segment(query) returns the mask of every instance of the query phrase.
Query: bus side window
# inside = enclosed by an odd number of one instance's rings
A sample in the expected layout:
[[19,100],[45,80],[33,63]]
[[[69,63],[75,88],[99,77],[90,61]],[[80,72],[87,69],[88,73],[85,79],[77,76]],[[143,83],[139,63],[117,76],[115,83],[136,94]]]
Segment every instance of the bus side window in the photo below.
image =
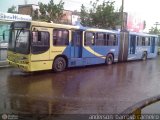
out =
[[65,29],[54,29],[53,32],[53,45],[58,46],[64,46],[69,44],[69,31]]
[[149,46],[150,44],[150,39],[151,38],[147,37],[145,39],[145,46]]
[[151,40],[149,36],[148,41],[148,46],[150,46]]
[[115,35],[114,34],[110,34],[109,37],[109,41],[108,45],[111,46],[115,45],[114,44],[115,39]]
[[85,40],[84,45],[86,46],[90,46],[94,45],[95,39],[95,33],[90,32],[86,32],[85,35]]
[[142,37],[142,46],[145,46],[145,37]]
[[139,41],[138,45],[141,46],[142,46],[142,37],[139,37],[139,39],[138,43]]
[[49,39],[50,37],[49,32],[43,31],[40,31],[36,32],[32,32],[32,53],[35,54],[39,54],[44,52],[48,50],[49,48]]
[[117,37],[118,36],[114,35],[113,45],[116,46],[118,45],[118,42]]
[[105,45],[106,46],[114,46],[118,45],[118,39],[116,35],[114,34],[102,34],[104,35],[100,38],[103,38],[103,42],[101,44]]
[[141,46],[142,44],[142,37],[138,36],[137,37],[137,46]]
[[104,46],[105,44],[105,34],[103,33],[96,33],[96,45],[99,46]]
[[38,40],[39,42],[38,37],[38,32],[32,32],[32,44],[37,44]]
[[136,37],[136,45],[138,46],[139,41],[139,37],[137,35]]
[[107,34],[106,37],[106,41],[105,45],[108,46],[109,44],[109,34]]

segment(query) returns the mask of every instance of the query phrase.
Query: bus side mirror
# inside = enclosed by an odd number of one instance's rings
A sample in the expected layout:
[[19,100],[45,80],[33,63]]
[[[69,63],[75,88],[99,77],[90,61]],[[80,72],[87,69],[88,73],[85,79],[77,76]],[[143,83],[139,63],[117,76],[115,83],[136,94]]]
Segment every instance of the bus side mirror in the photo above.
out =
[[3,41],[5,41],[5,31],[3,31]]

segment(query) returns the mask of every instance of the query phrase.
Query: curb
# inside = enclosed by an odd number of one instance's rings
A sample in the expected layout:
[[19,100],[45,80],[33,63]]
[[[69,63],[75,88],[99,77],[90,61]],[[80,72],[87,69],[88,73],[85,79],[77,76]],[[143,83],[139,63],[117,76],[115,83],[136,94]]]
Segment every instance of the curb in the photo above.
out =
[[5,66],[0,66],[0,68],[4,68],[11,67],[10,65],[3,65]]
[[10,67],[10,65],[6,62],[8,61],[0,61],[0,68]]

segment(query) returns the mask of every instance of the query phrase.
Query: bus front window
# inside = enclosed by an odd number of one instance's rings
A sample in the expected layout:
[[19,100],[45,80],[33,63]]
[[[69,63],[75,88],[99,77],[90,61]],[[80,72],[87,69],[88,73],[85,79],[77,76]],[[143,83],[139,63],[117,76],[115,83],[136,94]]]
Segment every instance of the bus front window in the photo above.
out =
[[10,32],[9,47],[8,49],[15,52],[23,54],[28,54],[29,52],[29,32],[28,30],[20,29],[12,29]]

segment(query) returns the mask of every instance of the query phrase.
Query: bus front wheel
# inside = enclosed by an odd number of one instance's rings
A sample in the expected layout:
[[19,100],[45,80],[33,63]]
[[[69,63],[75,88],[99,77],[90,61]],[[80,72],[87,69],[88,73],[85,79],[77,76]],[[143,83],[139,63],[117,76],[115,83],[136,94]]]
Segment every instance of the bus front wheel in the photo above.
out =
[[106,58],[106,62],[109,66],[110,65],[112,64],[114,59],[112,54],[108,54]]
[[66,62],[64,58],[63,57],[59,57],[55,59],[53,65],[53,70],[56,72],[60,72],[64,70],[65,70],[66,66]]

